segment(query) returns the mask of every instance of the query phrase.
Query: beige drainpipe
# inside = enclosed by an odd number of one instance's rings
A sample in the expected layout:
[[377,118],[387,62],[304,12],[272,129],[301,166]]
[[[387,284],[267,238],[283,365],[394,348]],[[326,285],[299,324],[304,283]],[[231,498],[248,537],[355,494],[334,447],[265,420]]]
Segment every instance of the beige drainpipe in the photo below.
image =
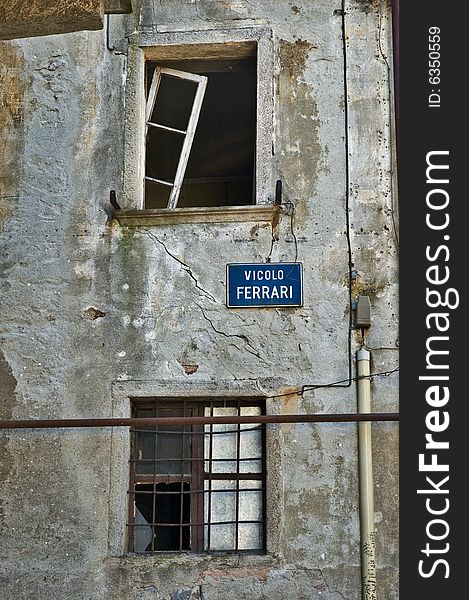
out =
[[[372,462],[371,427],[371,422],[359,422],[358,429],[359,473],[360,497],[360,522],[361,544],[362,592],[362,600],[376,600],[376,569],[375,546],[374,504]],[[356,352],[358,384],[358,413],[371,413],[370,357],[370,352],[362,348]]]

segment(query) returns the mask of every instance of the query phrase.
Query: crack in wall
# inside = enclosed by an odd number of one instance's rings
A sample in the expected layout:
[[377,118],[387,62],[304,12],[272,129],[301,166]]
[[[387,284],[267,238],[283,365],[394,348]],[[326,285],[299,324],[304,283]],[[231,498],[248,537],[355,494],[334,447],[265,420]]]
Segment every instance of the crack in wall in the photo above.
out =
[[216,303],[217,301],[213,295],[202,287],[199,284],[197,279],[192,272],[191,268],[185,263],[180,259],[169,251],[167,247],[156,235],[151,232],[147,231],[142,231],[143,234],[149,237],[160,244],[168,255],[180,265],[181,265],[183,269],[191,278],[194,282],[196,288],[200,291],[208,298],[212,301]]
[[250,327],[256,324],[255,318],[250,321],[252,322],[248,322],[248,319],[243,317],[236,313],[231,313],[242,322],[242,327]]
[[230,370],[227,366],[224,361],[219,358],[219,361],[220,363],[227,372],[232,376],[234,381],[238,381],[238,378],[233,371]]
[[229,334],[220,330],[216,328],[212,321],[206,314],[202,306],[196,303],[195,304],[200,310],[204,318],[210,325],[215,332],[227,338],[238,338],[244,342],[244,349],[249,353],[257,358],[261,361],[266,365],[270,367],[271,365],[261,356],[257,350],[252,344],[248,338],[243,334]]
[[340,596],[343,600],[346,600],[345,596],[339,591],[337,590],[331,590],[331,589],[328,582],[327,581],[322,570],[323,569],[318,569],[319,572],[322,578],[327,589],[328,593],[332,594],[336,594]]

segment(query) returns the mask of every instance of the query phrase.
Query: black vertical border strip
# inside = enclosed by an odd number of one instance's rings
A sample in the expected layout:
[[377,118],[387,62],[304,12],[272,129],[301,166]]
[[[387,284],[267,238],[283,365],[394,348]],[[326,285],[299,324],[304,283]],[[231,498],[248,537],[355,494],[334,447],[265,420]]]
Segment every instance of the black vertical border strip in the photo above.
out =
[[[467,366],[466,336],[469,330],[465,316],[467,304],[467,263],[469,238],[465,214],[469,199],[463,180],[469,169],[469,155],[466,138],[468,111],[464,89],[467,78],[467,3],[401,0],[393,0],[399,11],[397,55],[399,59],[398,165],[400,220],[400,501],[400,599],[423,598],[429,600],[464,596],[468,537],[466,480],[469,437],[467,430],[467,391],[463,379]],[[448,178],[449,184],[428,183],[426,179],[427,154],[433,151],[446,151],[450,153],[431,160],[435,163],[450,165],[447,171],[433,171],[435,177]],[[428,423],[444,422],[446,412],[450,420],[447,428],[433,435],[434,440],[449,442],[449,449],[425,449]],[[448,387],[449,399],[445,406],[433,407],[426,400],[430,386],[438,386],[440,397]],[[423,453],[427,464],[432,460],[431,455],[436,453],[438,464],[450,466],[448,472],[419,470],[419,455]],[[458,307],[428,306],[427,289],[437,291],[453,305],[459,300]],[[430,55],[429,36],[432,27],[440,30],[440,56]],[[427,364],[428,342],[431,348],[450,352],[433,357],[433,364],[448,365],[448,369],[428,369]],[[427,206],[427,195],[432,190],[445,190],[430,193],[430,204],[443,203],[448,193],[448,207],[438,210]],[[449,324],[447,331],[438,331],[435,318],[426,319],[433,313],[441,313],[440,326]],[[448,227],[432,230],[426,222],[427,214],[433,224],[443,224],[448,214]],[[419,376],[448,375],[449,381],[420,380]],[[448,282],[436,284],[428,282],[428,276],[441,279],[449,274]],[[429,71],[432,58],[440,61],[438,73]],[[429,340],[432,336],[446,336],[450,339]],[[430,81],[431,76],[439,76],[441,81]],[[416,493],[421,488],[435,493]],[[428,416],[437,409],[439,417]],[[434,293],[429,300],[439,302]],[[443,512],[432,515],[428,509]],[[436,487],[448,493],[436,493]]]

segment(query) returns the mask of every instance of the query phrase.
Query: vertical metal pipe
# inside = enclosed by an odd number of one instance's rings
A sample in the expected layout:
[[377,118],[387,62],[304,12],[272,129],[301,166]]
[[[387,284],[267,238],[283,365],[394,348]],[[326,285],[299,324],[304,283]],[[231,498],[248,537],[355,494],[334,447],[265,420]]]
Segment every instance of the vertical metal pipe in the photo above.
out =
[[[362,588],[362,600],[376,600],[376,570],[375,547],[374,508],[372,461],[371,428],[371,422],[359,422],[358,429],[359,473],[360,497],[360,522],[361,544]],[[356,354],[358,383],[358,413],[370,413],[371,403],[370,368],[370,353],[362,347]]]

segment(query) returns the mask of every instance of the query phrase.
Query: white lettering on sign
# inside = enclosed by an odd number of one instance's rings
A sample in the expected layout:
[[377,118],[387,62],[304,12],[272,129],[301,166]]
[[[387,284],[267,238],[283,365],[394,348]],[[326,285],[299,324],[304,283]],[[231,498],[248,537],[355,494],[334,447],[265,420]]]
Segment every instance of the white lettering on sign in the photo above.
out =
[[265,280],[266,281],[273,280],[271,281],[284,280],[284,274],[283,270],[279,270],[276,272],[268,270],[264,271],[260,270],[254,271],[245,270],[244,274],[246,281],[256,280],[259,281]]
[[269,300],[278,299],[293,299],[293,286],[281,285],[270,288],[266,285],[260,286],[254,285],[252,286],[237,286],[236,291],[236,296],[237,300],[243,299],[248,300],[265,299]]

